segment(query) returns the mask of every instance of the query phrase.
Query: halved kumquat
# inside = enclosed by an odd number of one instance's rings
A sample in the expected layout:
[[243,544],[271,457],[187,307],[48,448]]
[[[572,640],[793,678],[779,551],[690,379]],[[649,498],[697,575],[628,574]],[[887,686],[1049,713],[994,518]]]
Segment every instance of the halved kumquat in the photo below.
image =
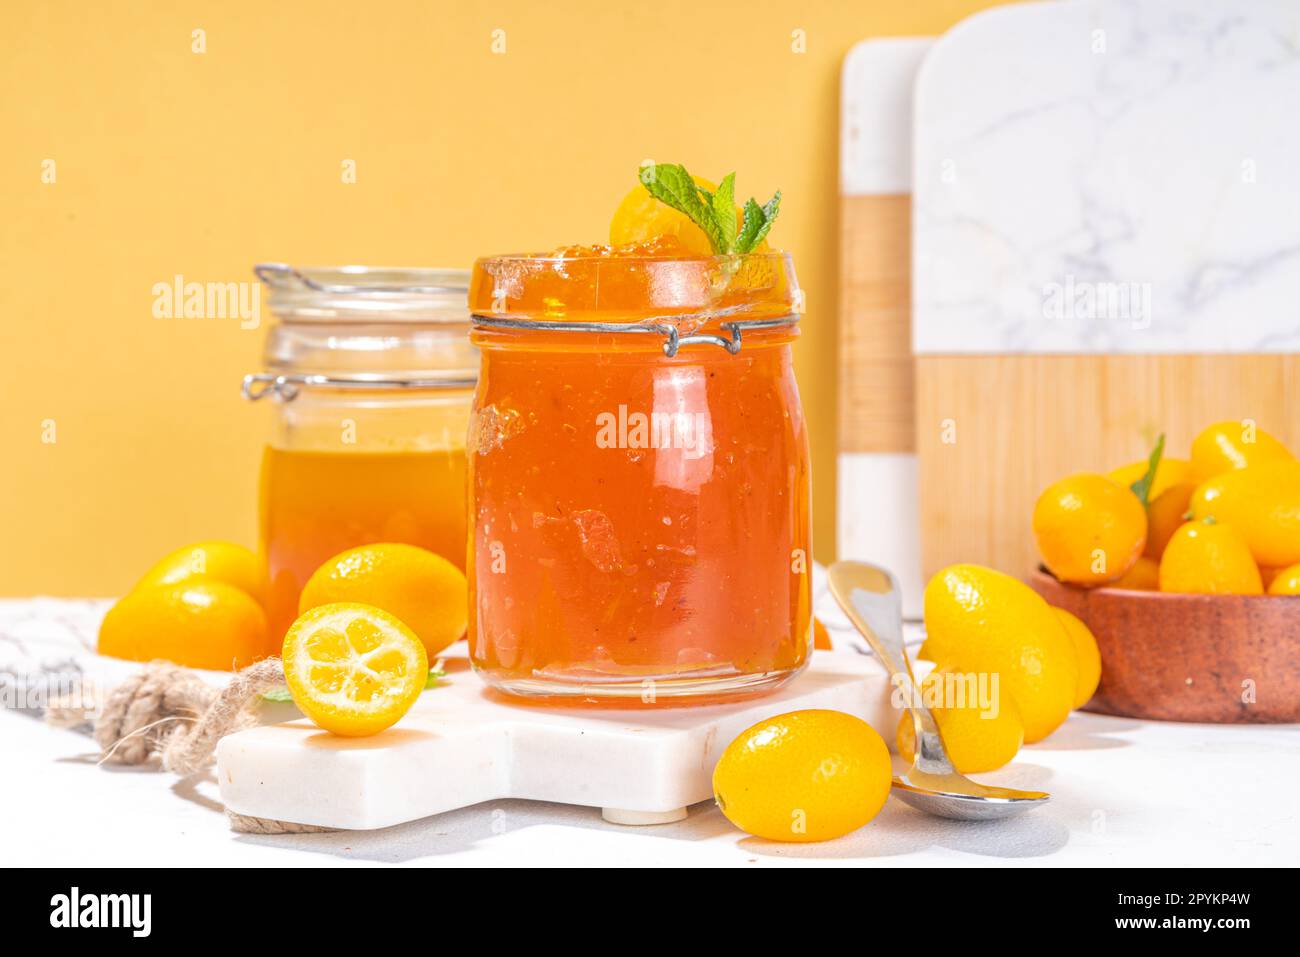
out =
[[374,607],[357,603],[335,603],[312,608],[299,617],[287,632],[282,652],[287,687],[299,709],[318,726],[337,735],[360,737],[375,734],[398,722],[409,710],[426,686],[429,667],[424,646],[412,630],[393,615]]

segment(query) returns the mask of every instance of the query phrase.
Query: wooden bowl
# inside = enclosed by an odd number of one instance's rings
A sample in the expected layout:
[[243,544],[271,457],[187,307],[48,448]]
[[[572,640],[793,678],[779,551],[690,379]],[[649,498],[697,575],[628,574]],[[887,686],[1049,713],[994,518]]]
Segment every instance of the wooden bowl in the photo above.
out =
[[1099,691],[1083,709],[1091,712],[1159,720],[1224,723],[1271,723],[1300,721],[1300,596],[1253,596],[1176,594],[1103,588],[1087,589],[1062,583],[1040,568],[1028,582],[1049,603],[1072,612],[1089,626],[1097,641],[1103,663]]

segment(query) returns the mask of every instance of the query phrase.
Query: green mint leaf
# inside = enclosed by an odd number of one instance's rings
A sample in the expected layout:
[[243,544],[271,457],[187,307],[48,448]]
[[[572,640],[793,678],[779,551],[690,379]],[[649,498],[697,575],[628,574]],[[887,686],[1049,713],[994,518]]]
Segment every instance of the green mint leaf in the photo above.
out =
[[1144,506],[1148,503],[1150,491],[1154,483],[1155,477],[1162,457],[1165,444],[1165,435],[1161,433],[1149,458],[1147,471],[1141,478],[1130,486]]
[[779,212],[781,197],[779,189],[774,195],[762,208],[764,220],[751,244],[751,249],[763,241],[770,231]]
[[736,244],[736,251],[740,253],[749,253],[756,244],[755,238],[766,220],[763,210],[754,199],[750,198],[745,204],[743,211],[743,220]]
[[657,164],[648,162],[640,168],[639,179],[651,196],[684,214],[704,232],[716,255],[746,254],[750,252],[767,237],[779,212],[781,195],[779,191],[762,207],[752,197],[744,203],[741,225],[737,226],[735,208],[735,172],[726,175],[715,192],[711,192],[698,186],[685,168],[679,164]]
[[779,190],[768,203],[760,207],[754,199],[749,199],[744,206],[742,228],[736,244],[736,251],[740,253],[749,253],[767,236],[779,211],[781,195]]
[[733,253],[736,249],[737,228],[734,199],[734,189],[735,173],[733,172],[723,178],[715,193],[709,200],[713,215],[723,239],[723,247],[721,253]]
[[693,179],[683,166],[676,164],[647,164],[641,168],[640,180],[651,196],[684,214],[704,232],[716,252],[720,254],[729,251],[723,235],[714,217],[711,206],[706,206]]
[[265,701],[279,703],[291,703],[293,699],[287,687],[283,687],[263,693],[260,697]]
[[426,681],[425,690],[438,687],[442,684],[442,680],[446,674],[442,662],[440,661],[430,668]]

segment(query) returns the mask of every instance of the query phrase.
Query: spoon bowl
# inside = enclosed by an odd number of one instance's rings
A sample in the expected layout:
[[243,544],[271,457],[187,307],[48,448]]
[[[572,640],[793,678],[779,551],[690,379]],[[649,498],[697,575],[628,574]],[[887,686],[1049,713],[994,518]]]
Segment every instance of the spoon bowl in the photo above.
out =
[[903,645],[901,597],[896,581],[888,571],[868,563],[841,561],[829,566],[829,583],[832,595],[890,673],[893,686],[903,692],[902,699],[916,724],[916,751],[912,766],[906,773],[893,779],[893,789],[899,799],[926,813],[959,820],[991,820],[1009,817],[1049,801],[1048,793],[982,785],[957,772],[946,751],[935,718],[912,690],[917,686]]

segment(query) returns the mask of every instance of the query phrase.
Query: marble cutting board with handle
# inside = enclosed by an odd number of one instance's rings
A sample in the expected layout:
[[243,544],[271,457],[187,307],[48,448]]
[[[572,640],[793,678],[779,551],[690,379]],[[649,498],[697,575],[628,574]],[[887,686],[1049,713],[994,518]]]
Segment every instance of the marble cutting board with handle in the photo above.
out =
[[922,564],[927,574],[953,561],[979,561],[1022,576],[1036,565],[1029,517],[1040,489],[1073,471],[1103,471],[1145,457],[1158,433],[1168,433],[1168,454],[1185,457],[1193,436],[1211,421],[1251,419],[1295,448],[1300,446],[1300,179],[1300,4],[1281,2],[1071,0],[996,8],[966,20],[937,41],[923,60],[915,84],[913,178],[912,325]]
[[488,801],[514,798],[596,807],[614,824],[657,825],[686,818],[689,806],[712,798],[712,771],[726,746],[747,727],[777,714],[810,708],[838,710],[862,717],[891,742],[898,720],[888,676],[875,659],[851,650],[817,652],[805,672],[771,695],[724,705],[627,709],[577,708],[517,704],[491,692],[470,669],[461,644],[446,658],[447,679],[424,694],[397,725],[370,738],[342,738],[320,730],[304,719],[259,726],[227,736],[218,744],[216,774],[224,807],[238,815],[349,831],[380,828]]

